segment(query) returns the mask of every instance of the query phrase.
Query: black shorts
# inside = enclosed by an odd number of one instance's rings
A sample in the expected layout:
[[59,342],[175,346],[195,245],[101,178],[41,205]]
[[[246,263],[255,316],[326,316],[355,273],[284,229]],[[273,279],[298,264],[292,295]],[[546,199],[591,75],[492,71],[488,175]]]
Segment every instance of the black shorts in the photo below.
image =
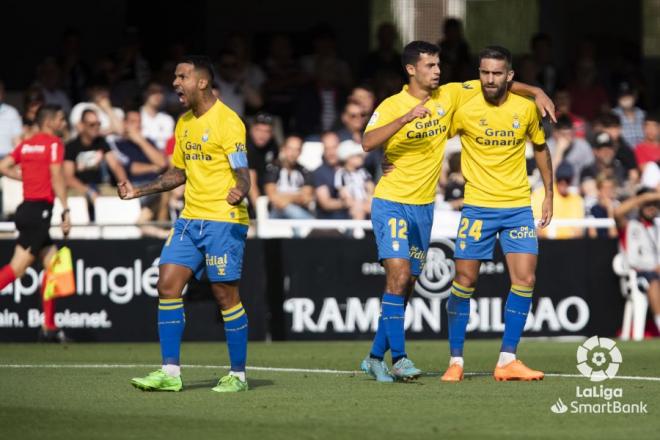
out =
[[53,204],[45,201],[24,201],[17,209],[15,215],[15,224],[19,234],[17,243],[26,249],[30,248],[32,255],[37,256],[42,249],[53,244],[49,231],[51,223]]

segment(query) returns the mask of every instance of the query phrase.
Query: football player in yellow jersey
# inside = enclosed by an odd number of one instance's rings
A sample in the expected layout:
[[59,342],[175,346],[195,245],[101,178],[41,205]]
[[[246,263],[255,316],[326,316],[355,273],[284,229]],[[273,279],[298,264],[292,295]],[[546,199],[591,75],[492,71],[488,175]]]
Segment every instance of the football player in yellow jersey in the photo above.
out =
[[209,58],[198,56],[185,57],[176,67],[173,86],[183,105],[191,109],[178,120],[175,132],[176,141],[173,158],[173,167],[151,182],[135,189],[128,181],[118,184],[118,195],[123,199],[130,199],[173,189],[185,183],[185,206],[162,250],[159,269],[158,292],[159,296],[158,325],[163,368],[141,378],[135,378],[130,382],[137,388],[150,391],[178,391],[182,389],[180,370],[180,345],[185,322],[182,294],[185,285],[193,275],[198,279],[206,272],[223,317],[231,368],[229,374],[221,379],[213,390],[219,392],[246,391],[248,387],[245,375],[248,329],[247,316],[240,300],[238,287],[248,226],[247,207],[242,203],[249,190],[250,182],[245,145],[245,128],[240,118],[212,94],[213,70]]
[[530,369],[516,358],[516,351],[531,306],[538,252],[536,229],[532,213],[525,158],[526,140],[530,139],[534,147],[535,160],[540,171],[546,192],[539,227],[546,227],[552,219],[553,178],[550,155],[546,145],[540,117],[533,103],[509,92],[509,85],[513,78],[510,52],[503,47],[491,46],[481,51],[479,72],[482,92],[463,103],[454,116],[452,132],[460,135],[462,147],[462,169],[466,182],[464,205],[458,231],[455,251],[456,273],[447,305],[450,357],[449,367],[442,377],[443,381],[457,382],[463,379],[463,347],[470,311],[470,299],[474,292],[482,260],[490,260],[498,235],[506,260],[512,285],[509,292],[504,313],[505,327],[500,354],[494,373],[495,380],[541,380],[545,376],[542,372]]
[[[376,188],[372,205],[372,221],[380,259],[386,271],[386,289],[382,299],[381,316],[370,354],[361,364],[361,369],[381,382],[413,379],[422,374],[405,353],[404,317],[406,298],[411,295],[417,277],[421,271],[429,244],[433,219],[434,201],[447,137],[454,112],[462,103],[481,93],[479,82],[453,83],[439,87],[440,72],[438,46],[422,41],[414,41],[405,46],[402,56],[402,62],[409,76],[409,84],[399,93],[388,98],[379,105],[368,123],[363,140],[363,148],[368,152],[383,145],[387,161],[393,164],[393,170],[382,177]],[[552,102],[538,89],[516,83],[516,91],[527,94],[536,94],[541,107],[552,111]],[[391,350],[393,367],[391,373],[383,359],[387,349]]]

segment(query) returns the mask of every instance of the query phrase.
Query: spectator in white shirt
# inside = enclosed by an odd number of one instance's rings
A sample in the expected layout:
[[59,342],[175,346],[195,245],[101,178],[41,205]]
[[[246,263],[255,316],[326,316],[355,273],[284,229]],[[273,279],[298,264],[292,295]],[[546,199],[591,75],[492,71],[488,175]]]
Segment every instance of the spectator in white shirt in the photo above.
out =
[[[114,135],[118,136],[123,134],[124,130],[124,112],[119,108],[113,107],[110,98],[110,91],[105,85],[99,84],[89,86],[88,91],[89,101],[76,104],[73,108],[70,115],[70,123],[72,130],[77,127],[81,119],[83,112],[88,109],[94,110],[98,116],[101,124],[101,135],[104,136]],[[76,134],[72,132],[72,137]]]
[[162,152],[165,148],[166,144],[168,140],[173,134],[175,123],[173,118],[165,112],[160,111],[163,106],[165,98],[163,88],[160,84],[153,82],[148,85],[144,95],[144,102],[140,112],[141,117],[142,133],[144,137],[152,140]]
[[263,104],[263,99],[259,89],[260,84],[250,82],[250,78],[244,77],[245,71],[240,70],[239,60],[236,54],[232,51],[224,50],[218,56],[217,68],[218,76],[217,82],[221,101],[237,113],[240,117],[244,117],[247,109],[259,109]]
[[0,79],[0,157],[3,157],[10,153],[20,140],[22,132],[22,121],[19,112],[13,107],[5,103],[4,104],[5,92],[5,88],[4,84]]
[[374,185],[372,177],[364,167],[364,162],[365,154],[361,145],[351,140],[347,140],[339,143],[339,159],[342,163],[342,167],[335,173],[335,188],[338,190],[340,197],[348,207],[350,218],[357,220],[364,220],[370,215],[371,209],[371,205],[374,189]]

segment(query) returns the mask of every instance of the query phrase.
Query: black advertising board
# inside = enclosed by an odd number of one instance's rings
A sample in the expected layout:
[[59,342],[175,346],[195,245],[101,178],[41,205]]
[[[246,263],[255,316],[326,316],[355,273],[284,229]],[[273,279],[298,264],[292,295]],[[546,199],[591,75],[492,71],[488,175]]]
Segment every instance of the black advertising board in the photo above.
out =
[[[373,238],[362,239],[320,238],[278,240],[248,240],[240,289],[243,303],[248,313],[251,340],[293,340],[370,339],[376,327],[385,280],[383,268],[379,264]],[[67,242],[73,253],[77,295],[56,301],[56,322],[77,341],[157,341],[156,327],[158,258],[162,244],[159,240],[79,240]],[[621,323],[623,304],[618,281],[610,266],[618,247],[614,240],[585,240],[541,241],[534,301],[524,336],[615,335]],[[426,263],[406,312],[408,338],[447,338],[444,307],[454,273],[452,240],[436,240],[431,244]],[[7,287],[0,293],[0,341],[35,341],[42,318],[39,305],[39,270],[31,268],[22,279]],[[504,258],[498,248],[492,261],[484,263],[472,304],[468,337],[499,337],[503,329],[502,313],[509,287]],[[218,308],[212,297],[208,282],[192,281],[185,294],[186,324],[184,340],[218,340],[224,337]],[[13,241],[0,241],[0,259],[8,262],[13,248]]]

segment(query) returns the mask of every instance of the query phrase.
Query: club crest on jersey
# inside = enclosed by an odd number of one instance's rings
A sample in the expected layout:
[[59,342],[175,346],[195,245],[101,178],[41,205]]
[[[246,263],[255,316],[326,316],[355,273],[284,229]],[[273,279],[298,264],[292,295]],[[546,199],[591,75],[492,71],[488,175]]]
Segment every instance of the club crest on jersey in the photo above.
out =
[[184,132],[183,137],[186,138],[188,137],[188,129],[185,129]]
[[518,129],[520,128],[520,124],[517,113],[513,115],[513,121],[512,126],[514,129]]
[[206,129],[205,133],[203,134],[201,139],[202,139],[203,142],[207,142],[209,138],[209,129]]
[[439,116],[444,116],[446,113],[443,107],[438,105],[437,107],[436,105],[436,111]]
[[488,124],[486,120],[487,119],[480,119],[479,124],[481,126],[487,126]]
[[396,241],[396,240],[392,242],[392,248],[395,252],[399,250],[400,249],[400,245],[398,241]]

